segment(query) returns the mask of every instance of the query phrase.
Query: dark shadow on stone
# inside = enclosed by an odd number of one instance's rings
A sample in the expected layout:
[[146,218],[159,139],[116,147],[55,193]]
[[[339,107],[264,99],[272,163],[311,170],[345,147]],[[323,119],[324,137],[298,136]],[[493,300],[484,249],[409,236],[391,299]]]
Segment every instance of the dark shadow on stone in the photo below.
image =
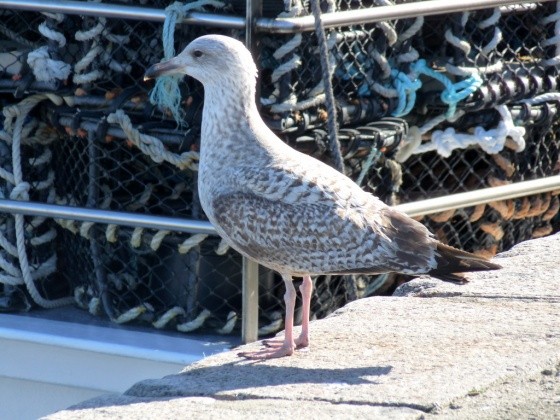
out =
[[162,397],[203,396],[212,396],[218,392],[235,390],[240,392],[245,389],[292,384],[298,384],[329,383],[347,385],[375,384],[375,377],[388,374],[391,370],[391,366],[334,369],[287,367],[270,366],[261,362],[253,362],[241,361],[218,366],[195,368],[181,374],[168,376],[159,380],[150,380],[139,382],[124,393],[129,396],[157,398]]
[[[68,408],[67,410],[129,405],[144,402],[169,400],[184,397],[206,397],[223,400],[230,399],[263,398],[248,391],[255,388],[294,384],[330,384],[344,386],[349,386],[365,384],[375,384],[378,377],[389,374],[392,366],[379,366],[338,369],[308,368],[271,366],[258,362],[248,362],[244,360],[217,366],[194,368],[179,374],[167,376],[161,379],[152,379],[138,382],[122,395],[99,397]],[[238,391],[234,394],[219,394],[226,391]]]

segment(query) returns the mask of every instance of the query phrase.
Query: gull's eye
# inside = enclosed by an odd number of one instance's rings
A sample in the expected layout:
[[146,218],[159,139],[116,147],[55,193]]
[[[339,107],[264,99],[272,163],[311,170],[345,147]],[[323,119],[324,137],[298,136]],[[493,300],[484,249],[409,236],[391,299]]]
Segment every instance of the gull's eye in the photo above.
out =
[[194,57],[197,57],[198,58],[202,56],[203,55],[202,51],[198,50],[195,50],[193,53]]

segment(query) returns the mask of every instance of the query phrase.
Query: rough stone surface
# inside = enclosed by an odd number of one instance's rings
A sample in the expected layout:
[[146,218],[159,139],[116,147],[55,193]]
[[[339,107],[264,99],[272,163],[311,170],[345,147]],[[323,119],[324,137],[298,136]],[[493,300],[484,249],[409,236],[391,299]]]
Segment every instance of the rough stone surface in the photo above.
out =
[[426,420],[438,420],[438,418],[463,419],[491,419],[500,420],[523,419],[560,419],[560,364],[551,365],[534,374],[509,377],[500,380],[483,389],[473,390],[466,396],[458,398],[451,402],[448,407],[433,415],[427,415]]
[[[146,418],[153,412],[161,418],[186,417],[245,417],[248,413],[264,418],[303,414],[311,418],[326,416],[337,418],[531,418],[560,418],[560,275],[560,234],[523,243],[495,258],[505,269],[495,272],[470,273],[468,285],[456,286],[428,278],[417,279],[401,287],[394,297],[376,297],[352,302],[325,319],[312,323],[313,347],[307,351],[298,351],[293,357],[257,362],[244,360],[235,355],[239,349],[210,357],[187,367],[180,374],[139,382],[121,396],[100,397],[51,415],[49,419]],[[256,350],[260,343],[243,346],[243,350]]]

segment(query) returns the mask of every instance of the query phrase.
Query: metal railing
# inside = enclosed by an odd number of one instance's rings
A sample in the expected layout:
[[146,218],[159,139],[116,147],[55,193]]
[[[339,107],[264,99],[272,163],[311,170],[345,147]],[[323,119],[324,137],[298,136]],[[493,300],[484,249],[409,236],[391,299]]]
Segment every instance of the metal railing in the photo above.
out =
[[[93,209],[89,208],[5,199],[0,199],[0,212],[90,222],[108,224],[116,224],[125,226],[190,233],[217,234],[210,222],[163,216],[159,216],[109,210]],[[556,190],[560,190],[560,175],[550,176],[550,177],[518,182],[506,185],[482,189],[397,205],[394,207],[413,217],[422,216],[444,211],[474,206],[495,201],[512,199]]]
[[[215,234],[215,230],[209,222],[141,214],[0,199],[0,212],[21,214],[156,229],[193,233]],[[326,28],[429,15],[435,15],[479,9],[521,5],[531,5],[552,0],[529,1],[501,0],[464,0],[460,2],[445,0],[429,0],[427,1],[323,14],[321,18]],[[410,203],[395,206],[413,217],[453,209],[560,189],[560,175],[550,177]],[[275,33],[294,33],[314,30],[314,21],[312,16],[292,18],[265,18],[261,16],[262,0],[247,0],[247,17],[191,12],[181,21],[186,24],[238,29],[246,29],[246,43],[249,49],[254,50],[254,35],[260,32]],[[102,17],[163,22],[166,16],[165,11],[161,9],[113,4],[62,0],[0,0],[0,8],[9,8],[15,10],[83,15]],[[243,258],[243,318],[242,334],[244,343],[257,340],[258,320],[258,264]]]
[[[427,0],[429,1],[375,7],[368,9],[352,10],[322,14],[323,25],[327,28],[375,22],[386,20],[409,18],[426,15],[434,15],[505,6],[524,4],[534,4],[554,0],[525,1],[521,0],[464,0],[460,1],[438,0]],[[84,2],[68,0],[52,0],[47,2],[43,0],[0,0],[0,8],[10,8],[16,10],[23,10],[114,18],[163,22],[166,16],[165,11],[161,9],[105,3]],[[308,16],[289,18],[269,18],[253,16],[254,28],[255,32],[278,33],[290,33],[310,31],[315,30],[313,16]],[[189,12],[182,21],[185,24],[237,29],[245,29],[247,20],[245,17],[220,14],[212,14],[197,12]],[[261,2],[249,0],[247,10],[253,10],[254,4]]]
[[[101,223],[192,233],[216,234],[214,227],[208,222],[124,212],[84,208],[41,203],[0,199],[0,212],[20,214]],[[528,195],[542,193],[560,189],[560,175],[478,190],[398,205],[395,207],[411,216],[420,216],[448,210],[474,206],[500,200],[512,199]],[[242,292],[243,298],[242,335],[245,342],[255,341],[258,336],[258,267],[256,263],[243,257],[242,275],[243,279]]]

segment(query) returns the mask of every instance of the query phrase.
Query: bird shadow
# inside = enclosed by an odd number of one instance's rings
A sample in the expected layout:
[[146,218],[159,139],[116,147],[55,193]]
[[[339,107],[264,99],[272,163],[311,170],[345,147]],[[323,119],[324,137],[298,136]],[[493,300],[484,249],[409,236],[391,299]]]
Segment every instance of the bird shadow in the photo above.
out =
[[269,388],[265,393],[271,393],[270,388],[276,386],[306,384],[308,386],[315,384],[327,384],[344,387],[366,384],[375,385],[379,377],[390,374],[392,366],[378,366],[347,368],[313,368],[290,366],[281,366],[260,362],[249,362],[244,360],[222,364],[218,366],[203,366],[190,368],[181,373],[167,376],[160,379],[142,381],[135,384],[120,397],[108,398],[98,398],[67,409],[76,410],[87,408],[98,408],[102,407],[131,405],[140,402],[172,400],[177,398],[190,397],[208,397],[221,400],[238,399],[241,395],[245,398],[260,394],[259,389]]

